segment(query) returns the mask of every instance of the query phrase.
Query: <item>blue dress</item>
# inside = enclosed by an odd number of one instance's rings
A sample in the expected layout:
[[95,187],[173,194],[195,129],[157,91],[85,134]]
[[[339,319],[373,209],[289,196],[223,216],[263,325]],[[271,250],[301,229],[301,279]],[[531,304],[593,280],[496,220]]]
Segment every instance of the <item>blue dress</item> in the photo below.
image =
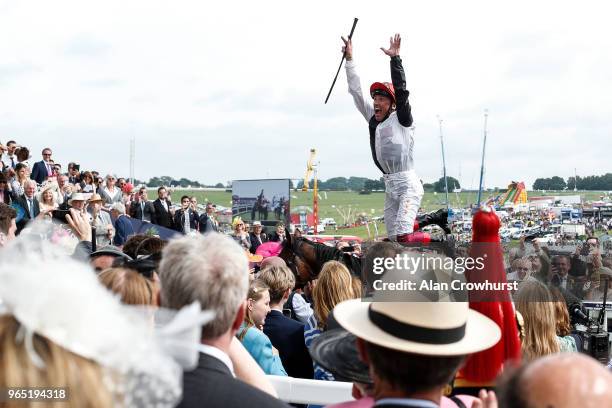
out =
[[[321,335],[322,331],[318,327],[318,323],[316,318],[313,313],[308,319],[305,325],[304,331],[305,341],[305,345],[309,350],[312,344],[315,339]],[[315,362],[313,362],[314,375],[314,379],[316,380],[335,381],[333,374],[326,370]]]
[[[241,342],[250,354],[267,375],[287,376],[287,374],[278,355],[274,355],[272,343],[264,332],[254,327],[249,327]],[[242,333],[245,327],[245,323],[243,323],[237,333]]]

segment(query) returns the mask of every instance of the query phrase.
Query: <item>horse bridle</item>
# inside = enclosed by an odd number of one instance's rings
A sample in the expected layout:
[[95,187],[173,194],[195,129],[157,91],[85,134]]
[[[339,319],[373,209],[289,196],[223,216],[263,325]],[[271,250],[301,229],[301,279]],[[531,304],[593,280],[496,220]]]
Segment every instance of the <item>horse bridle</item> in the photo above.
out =
[[296,259],[301,259],[303,263],[307,265],[308,267],[309,278],[314,278],[313,274],[312,269],[304,259],[305,259],[300,253],[300,247],[302,243],[303,239],[294,239],[290,248],[292,255],[290,260],[286,259],[285,261],[287,265],[297,278],[301,278],[300,277],[299,271],[296,263]]

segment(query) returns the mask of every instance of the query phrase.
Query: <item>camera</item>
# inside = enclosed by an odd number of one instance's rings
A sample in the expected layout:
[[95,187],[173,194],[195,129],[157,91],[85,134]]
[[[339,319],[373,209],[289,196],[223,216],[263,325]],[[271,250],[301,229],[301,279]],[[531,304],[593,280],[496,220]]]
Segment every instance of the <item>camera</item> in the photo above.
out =
[[607,281],[604,291],[603,303],[599,309],[597,319],[593,319],[586,313],[582,303],[577,302],[571,304],[568,308],[572,322],[575,326],[574,336],[577,340],[577,347],[579,351],[590,356],[599,361],[603,364],[607,364],[609,360],[609,352],[610,348],[609,341],[609,335],[606,329],[605,319],[606,315]]

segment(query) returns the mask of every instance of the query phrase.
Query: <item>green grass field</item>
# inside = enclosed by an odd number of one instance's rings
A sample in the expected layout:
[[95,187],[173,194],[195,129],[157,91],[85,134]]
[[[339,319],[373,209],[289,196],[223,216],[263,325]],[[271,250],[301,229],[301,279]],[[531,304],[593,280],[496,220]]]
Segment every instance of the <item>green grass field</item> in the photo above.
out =
[[[385,194],[381,192],[376,192],[366,195],[362,195],[355,192],[344,192],[333,191],[329,192],[320,192],[319,207],[319,218],[334,218],[338,225],[353,222],[356,217],[361,214],[366,214],[369,218],[383,216],[383,211]],[[174,190],[172,194],[172,201],[178,203],[182,195],[192,195],[197,197],[199,204],[208,201],[227,207],[231,206],[231,193],[222,191],[182,190]],[[449,194],[451,206],[455,208],[462,208],[476,202],[477,193],[473,192],[462,192]],[[422,207],[427,211],[432,211],[445,206],[445,194],[425,193],[422,202]],[[291,208],[294,209],[298,206],[305,206],[312,208],[312,192],[291,191]],[[580,194],[587,201],[597,200],[604,194],[601,192],[548,192],[543,195],[565,195]],[[368,238],[367,228],[363,227],[341,229],[342,234],[359,236],[363,238]],[[378,223],[379,234],[385,234],[385,228],[383,223]],[[528,192],[528,196],[542,196],[541,192]],[[374,234],[373,227],[370,232]],[[482,197],[488,197],[491,193]]]

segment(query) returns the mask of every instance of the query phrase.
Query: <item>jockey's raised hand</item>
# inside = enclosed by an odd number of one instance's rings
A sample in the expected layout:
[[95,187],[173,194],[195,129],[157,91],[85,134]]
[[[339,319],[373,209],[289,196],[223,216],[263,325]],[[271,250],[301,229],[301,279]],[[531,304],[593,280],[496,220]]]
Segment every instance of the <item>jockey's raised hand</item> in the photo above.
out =
[[352,60],[352,40],[349,38],[348,40],[343,37],[341,37],[342,41],[344,42],[344,46],[342,48],[342,52],[344,53],[347,60],[348,61]]
[[392,37],[390,37],[390,42],[389,49],[386,49],[383,47],[380,48],[384,53],[390,57],[399,56],[400,51],[401,39],[400,34],[396,34]]

